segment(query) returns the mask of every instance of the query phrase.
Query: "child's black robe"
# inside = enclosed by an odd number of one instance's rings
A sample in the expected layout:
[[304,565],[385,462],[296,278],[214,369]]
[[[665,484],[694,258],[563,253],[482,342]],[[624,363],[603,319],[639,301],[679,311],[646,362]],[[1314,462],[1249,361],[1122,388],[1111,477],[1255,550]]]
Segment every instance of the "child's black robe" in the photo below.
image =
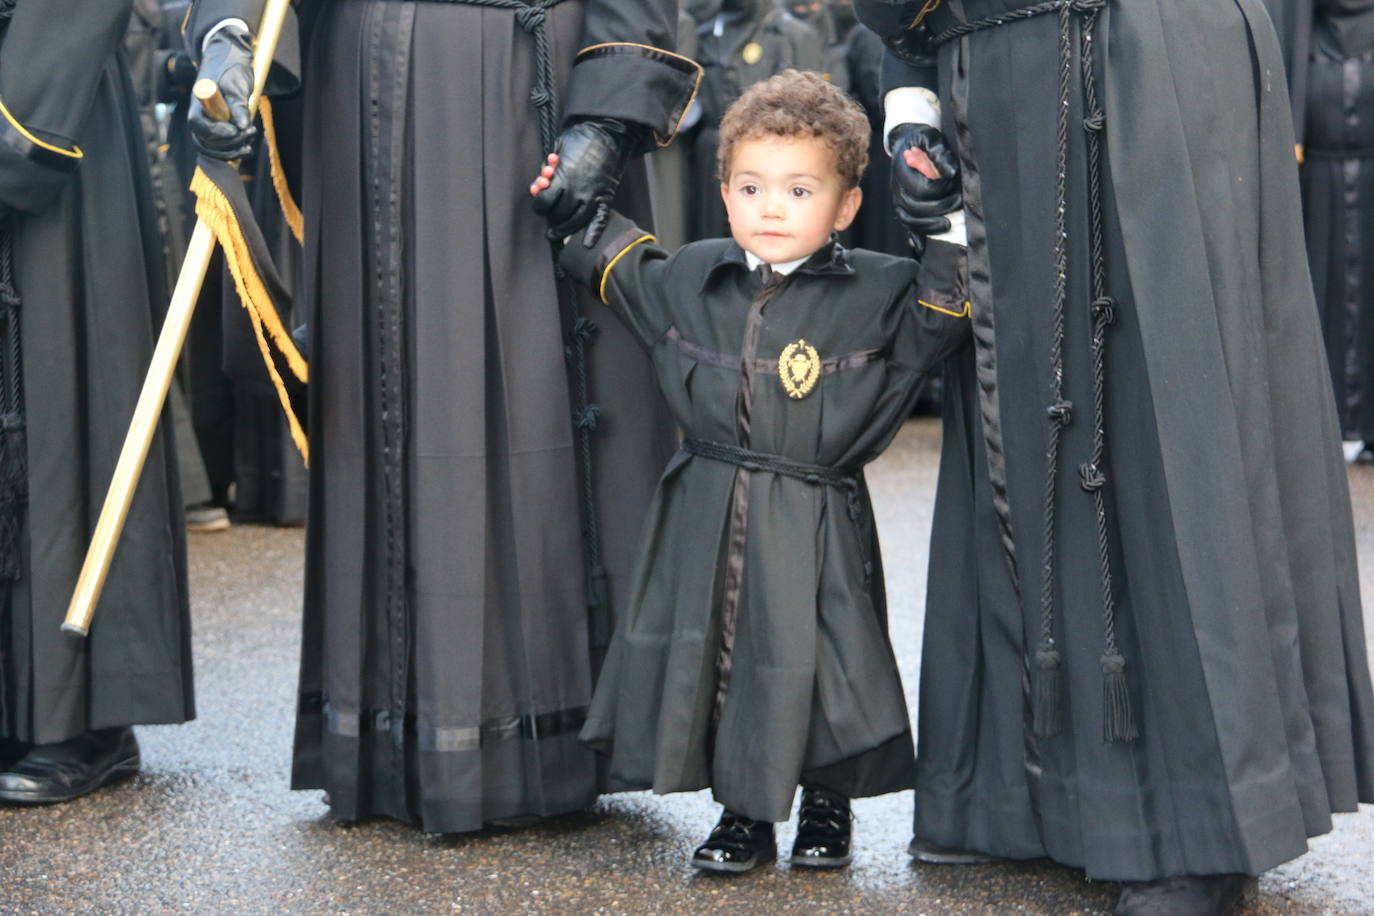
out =
[[[882,794],[912,785],[912,744],[907,710],[886,630],[886,609],[876,532],[860,468],[886,447],[907,415],[922,375],[967,338],[964,304],[917,294],[915,262],[829,244],[772,289],[747,266],[744,252],[729,239],[694,243],[671,256],[623,218],[617,216],[593,251],[572,240],[563,253],[563,266],[602,295],[649,351],[665,398],[685,433],[684,446],[667,465],[648,515],[628,606],[618,628],[581,738],[611,755],[612,777],[625,786],[668,792],[713,787],[716,799],[737,813],[774,822],[788,818],[795,788],[802,776],[850,796]],[[720,444],[852,474],[853,490],[700,455]],[[799,397],[809,375],[788,364],[801,352],[816,366],[813,387]]]

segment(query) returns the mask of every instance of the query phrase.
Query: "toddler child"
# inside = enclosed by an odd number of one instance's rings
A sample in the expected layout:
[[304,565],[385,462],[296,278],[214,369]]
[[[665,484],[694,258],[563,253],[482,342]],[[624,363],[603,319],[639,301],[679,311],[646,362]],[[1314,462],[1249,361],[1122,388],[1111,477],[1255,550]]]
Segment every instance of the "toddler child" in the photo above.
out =
[[[967,339],[969,325],[953,247],[932,241],[923,271],[915,261],[841,247],[835,239],[858,211],[869,129],[864,113],[845,94],[814,74],[789,70],[750,88],[728,109],[721,126],[718,171],[733,238],[694,242],[671,254],[617,213],[591,249],[577,236],[562,249],[562,266],[601,296],[652,354],[658,381],[686,437],[663,473],[648,519],[628,607],[622,610],[581,739],[608,756],[616,786],[670,792],[710,788],[726,810],[691,862],[708,871],[743,872],[776,857],[772,822],[787,820],[798,784],[803,792],[792,865],[833,868],[850,863],[850,799],[909,788],[914,768],[909,717],[888,635],[878,540],[861,467],[884,450],[908,415],[921,377]],[[537,196],[556,184],[556,154],[530,189]]]

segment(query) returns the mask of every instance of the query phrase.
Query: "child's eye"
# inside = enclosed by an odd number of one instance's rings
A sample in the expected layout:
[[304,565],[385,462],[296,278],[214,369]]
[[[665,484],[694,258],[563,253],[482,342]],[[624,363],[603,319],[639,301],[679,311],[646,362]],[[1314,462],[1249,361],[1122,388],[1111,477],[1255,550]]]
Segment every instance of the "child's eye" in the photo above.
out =
[[746,184],[739,188],[740,193],[746,196],[752,196],[758,193],[758,186],[751,184]]
[[800,186],[797,186],[790,189],[790,194],[795,198],[804,198],[811,195],[811,190]]

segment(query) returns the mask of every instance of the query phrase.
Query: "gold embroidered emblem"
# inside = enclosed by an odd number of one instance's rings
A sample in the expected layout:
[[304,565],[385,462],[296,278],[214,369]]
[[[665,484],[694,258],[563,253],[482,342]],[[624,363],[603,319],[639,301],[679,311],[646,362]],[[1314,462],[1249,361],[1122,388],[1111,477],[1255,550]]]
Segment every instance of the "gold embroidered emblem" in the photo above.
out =
[[820,376],[821,368],[821,360],[816,349],[803,339],[787,344],[780,355],[778,362],[778,371],[784,390],[791,399],[800,399],[806,397],[813,389]]
[[763,48],[759,43],[753,42],[748,42],[742,50],[742,58],[748,64],[752,65],[758,63],[761,59],[763,55]]

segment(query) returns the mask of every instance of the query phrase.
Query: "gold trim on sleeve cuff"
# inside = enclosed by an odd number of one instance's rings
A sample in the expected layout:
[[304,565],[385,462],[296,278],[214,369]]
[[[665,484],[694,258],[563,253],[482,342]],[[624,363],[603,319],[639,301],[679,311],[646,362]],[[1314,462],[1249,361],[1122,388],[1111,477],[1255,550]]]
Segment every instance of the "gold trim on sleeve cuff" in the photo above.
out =
[[970,316],[971,308],[971,304],[970,300],[965,300],[962,312],[956,312],[939,306],[918,298],[917,300],[918,304],[943,314],[958,318],[966,318]]
[[606,292],[606,287],[611,273],[616,264],[632,249],[643,242],[657,242],[656,236],[646,233],[629,243],[609,261],[601,276],[598,292],[599,297],[603,304],[608,304]]
[[78,160],[84,158],[84,153],[74,143],[71,150],[64,149],[42,140],[30,131],[12,115],[4,103],[0,100],[0,113],[22,137],[38,148],[45,151]]

